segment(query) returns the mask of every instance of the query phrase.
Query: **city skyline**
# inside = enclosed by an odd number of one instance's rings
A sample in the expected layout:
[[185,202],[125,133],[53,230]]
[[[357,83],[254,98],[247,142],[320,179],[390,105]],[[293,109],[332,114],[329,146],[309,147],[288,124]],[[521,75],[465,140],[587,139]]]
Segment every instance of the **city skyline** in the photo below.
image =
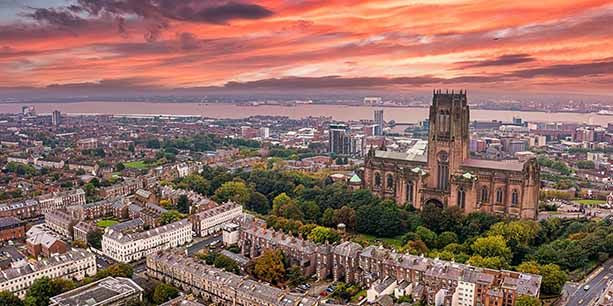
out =
[[499,3],[480,1],[419,1],[408,4],[401,1],[314,1],[307,2],[248,1],[179,1],[49,1],[4,1],[0,6],[0,73],[8,77],[0,78],[0,92],[26,92],[38,87],[40,91],[89,93],[102,91],[169,92],[174,88],[224,92],[259,90],[284,91],[304,90],[323,91],[345,90],[426,91],[433,87],[458,88],[495,92],[565,92],[609,95],[608,90],[613,82],[613,28],[604,26],[613,16],[613,6],[607,1],[546,1],[540,2],[518,1]]

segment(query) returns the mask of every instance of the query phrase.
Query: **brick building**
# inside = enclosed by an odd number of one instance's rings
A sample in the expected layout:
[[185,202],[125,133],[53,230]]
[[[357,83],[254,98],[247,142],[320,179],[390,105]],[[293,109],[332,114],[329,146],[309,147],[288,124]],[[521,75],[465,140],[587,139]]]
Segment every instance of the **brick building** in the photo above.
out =
[[410,204],[419,209],[428,203],[442,207],[455,206],[467,213],[479,211],[519,218],[536,219],[538,214],[538,200],[540,183],[539,168],[535,158],[524,161],[496,161],[471,159],[469,153],[469,108],[465,92],[455,93],[444,93],[437,91],[434,95],[430,111],[428,144],[427,149],[422,152],[405,153],[371,149],[366,156],[363,182],[364,187],[381,197],[393,199],[400,205]]
[[25,223],[19,219],[14,217],[0,217],[0,241],[6,241],[10,240],[23,239],[26,237],[25,232],[26,232],[25,227]]

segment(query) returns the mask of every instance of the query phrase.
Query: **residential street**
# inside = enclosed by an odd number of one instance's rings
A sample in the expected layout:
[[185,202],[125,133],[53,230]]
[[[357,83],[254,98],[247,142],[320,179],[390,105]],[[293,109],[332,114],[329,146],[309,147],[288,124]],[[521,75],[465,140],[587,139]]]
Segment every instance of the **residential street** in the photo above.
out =
[[[579,284],[568,284],[564,287],[569,293],[570,296],[565,305],[593,305],[603,291],[606,287],[608,282],[613,276],[613,259],[610,259],[603,264],[601,268],[599,268],[599,272],[586,282],[583,282]],[[584,290],[585,285],[589,285],[589,290]]]

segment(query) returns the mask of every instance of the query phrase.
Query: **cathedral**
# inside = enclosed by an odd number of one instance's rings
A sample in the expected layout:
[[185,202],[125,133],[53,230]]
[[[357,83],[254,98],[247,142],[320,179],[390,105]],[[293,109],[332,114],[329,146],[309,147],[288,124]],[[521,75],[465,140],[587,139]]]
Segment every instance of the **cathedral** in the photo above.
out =
[[457,206],[466,213],[480,211],[514,218],[529,219],[536,219],[538,214],[538,203],[540,182],[538,165],[535,158],[522,162],[516,160],[498,161],[471,159],[469,153],[469,108],[465,91],[448,93],[438,90],[433,93],[433,100],[429,113],[429,128],[427,149],[422,152],[418,151],[405,153],[371,149],[366,156],[363,180],[364,187],[381,197],[393,199],[400,205],[410,204],[419,209],[425,205],[433,204],[442,207]]

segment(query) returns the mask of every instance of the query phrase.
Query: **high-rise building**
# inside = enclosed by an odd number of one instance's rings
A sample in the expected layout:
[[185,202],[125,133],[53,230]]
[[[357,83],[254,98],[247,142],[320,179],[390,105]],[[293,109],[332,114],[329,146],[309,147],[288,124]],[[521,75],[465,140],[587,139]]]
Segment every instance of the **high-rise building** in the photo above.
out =
[[61,112],[57,110],[54,110],[52,114],[52,125],[57,126],[61,124]]
[[346,155],[350,153],[351,141],[348,128],[345,124],[330,124],[329,129],[329,152],[334,153],[338,155]]
[[379,136],[383,134],[384,123],[383,114],[383,110],[381,109],[379,110],[374,110],[374,121],[376,126],[375,129],[375,136]]

